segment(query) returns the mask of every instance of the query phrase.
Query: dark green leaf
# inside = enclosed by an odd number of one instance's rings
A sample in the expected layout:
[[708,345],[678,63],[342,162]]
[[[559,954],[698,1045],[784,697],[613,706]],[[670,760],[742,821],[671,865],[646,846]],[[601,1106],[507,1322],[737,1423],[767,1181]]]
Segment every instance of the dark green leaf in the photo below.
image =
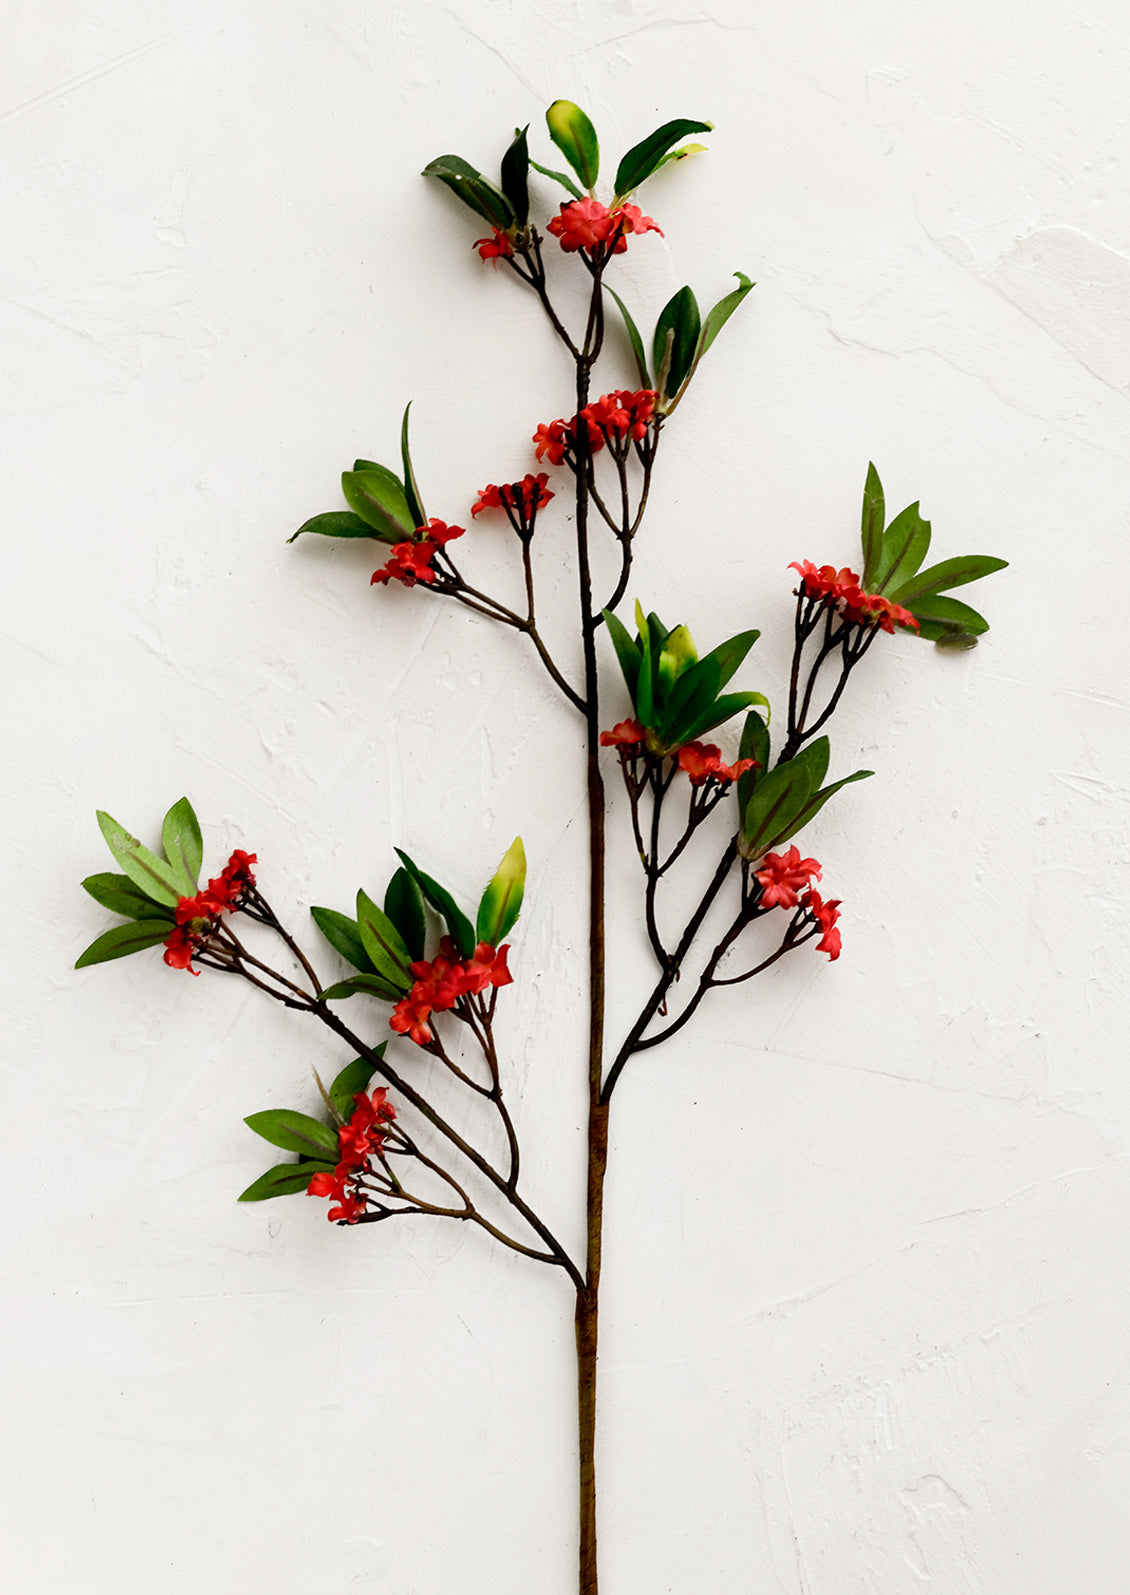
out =
[[572,102],[559,98],[546,111],[546,122],[551,139],[562,152],[580,180],[584,188],[591,191],[597,180],[599,169],[599,146],[595,129],[585,112]]
[[640,670],[641,652],[639,644],[633,640],[622,622],[611,611],[605,610],[603,614],[609,635],[615,648],[619,664],[634,705],[635,701],[636,685]]
[[531,158],[529,163],[532,168],[547,177],[557,182],[562,186],[576,199],[581,199],[585,197],[583,192],[567,174],[543,166]]
[[376,532],[372,526],[350,511],[322,513],[306,521],[286,542],[291,543],[304,533],[311,533],[338,538],[363,538],[386,541],[390,540]]
[[968,555],[947,560],[919,572],[893,589],[890,595],[892,601],[913,610],[918,600],[976,580],[1007,567],[1008,562],[991,556]]
[[618,199],[624,199],[656,170],[671,147],[681,139],[693,133],[713,131],[713,123],[678,119],[666,123],[628,151],[621,160],[616,173],[615,194]]
[[[349,1120],[354,1109],[356,1095],[366,1090],[374,1072],[374,1066],[369,1060],[358,1058],[349,1063],[340,1071],[329,1088],[329,1096],[332,1104],[343,1120]],[[387,1043],[381,1043],[375,1050],[378,1056],[383,1058]]]
[[626,327],[642,388],[649,391],[652,387],[652,380],[648,370],[642,337],[637,326],[620,297],[607,285],[603,285],[616,304]]
[[747,715],[743,728],[739,749],[739,760],[751,758],[757,761],[756,767],[740,775],[737,784],[738,813],[744,815],[754,788],[770,767],[770,736],[768,726],[761,714],[752,709]]
[[394,543],[412,539],[415,528],[403,486],[391,472],[369,470],[342,473],[342,489],[351,509],[372,527],[381,540]]
[[668,331],[673,332],[666,376],[663,380],[663,393],[668,396],[677,395],[691,369],[701,330],[700,314],[696,299],[689,286],[685,286],[674,294],[660,314],[656,327],[653,343],[653,364],[660,382],[668,344]]
[[826,775],[830,761],[830,742],[828,736],[824,735],[814,739],[800,752],[795,755],[793,762],[803,766],[808,773],[811,791],[817,792]]
[[759,692],[739,692],[718,697],[709,708],[683,730],[681,740],[686,741],[698,739],[722,724],[736,714],[755,706],[769,707],[766,698]]
[[349,916],[328,908],[313,906],[310,911],[315,923],[325,938],[336,951],[357,969],[375,975],[376,969],[365,950],[356,921]]
[[879,476],[873,463],[869,463],[863,498],[861,535],[862,539],[863,567],[862,581],[864,590],[868,592],[874,591],[874,581],[881,554],[883,533],[885,526],[885,506],[883,490]]
[[457,906],[449,893],[433,879],[421,871],[402,850],[396,849],[398,856],[420,889],[425,899],[443,918],[461,957],[466,958],[472,955],[475,945],[474,929],[470,921]]
[[882,593],[892,584],[912,578],[928,552],[931,536],[930,524],[920,517],[919,506],[917,501],[899,513],[883,534],[878,565],[874,577],[874,586],[865,590]]
[[490,225],[504,231],[514,226],[516,220],[512,206],[505,195],[471,165],[455,155],[444,155],[431,162],[423,171],[423,175],[436,177],[471,209],[486,220]]
[[744,814],[739,849],[743,856],[751,860],[759,858],[772,846],[787,838],[797,815],[802,811],[812,791],[810,773],[799,760],[793,759],[763,774],[754,788]]
[[405,868],[398,868],[391,878],[384,900],[384,912],[400,933],[413,961],[422,959],[424,955],[426,926],[422,896],[415,882]]
[[495,874],[482,895],[477,913],[476,928],[476,939],[497,948],[516,922],[523,902],[526,871],[526,859],[521,838],[516,838],[504,856]]
[[915,602],[911,609],[919,623],[919,636],[925,640],[953,642],[965,638],[976,638],[989,630],[989,623],[977,611],[955,599],[932,595]]
[[719,666],[719,687],[725,686],[732,678],[760,636],[759,630],[750,630],[735,635],[704,656],[704,660],[715,659]]
[[202,836],[197,818],[187,797],[182,797],[166,814],[162,827],[162,845],[165,855],[174,871],[182,877],[184,884],[184,895],[194,895],[197,889],[197,881],[203,858]]
[[717,659],[708,657],[692,665],[682,673],[673,690],[661,716],[660,730],[665,746],[675,747],[692,738],[688,728],[704,715],[713,705],[718,695],[721,683],[721,668]]
[[313,1176],[320,1172],[333,1173],[336,1166],[334,1162],[311,1160],[300,1164],[288,1163],[274,1166],[255,1181],[239,1196],[238,1201],[253,1202],[305,1192]]
[[170,922],[143,919],[114,927],[100,936],[90,944],[76,961],[74,968],[83,968],[133,954],[157,945],[167,938],[172,928]]
[[321,1162],[328,1161],[332,1168],[338,1162],[339,1143],[336,1131],[309,1116],[293,1110],[275,1109],[255,1113],[245,1118],[244,1122],[258,1135],[273,1145],[287,1151],[305,1155]]
[[404,472],[404,492],[410,518],[414,520],[414,528],[426,527],[427,522],[412,464],[409,447],[409,414],[411,406],[411,400],[404,410],[401,433],[401,449]]
[[404,941],[396,927],[362,889],[357,893],[357,922],[363,945],[379,976],[393,986],[405,992],[409,990],[414,980],[408,968],[412,960]]
[[529,160],[527,143],[528,127],[515,131],[515,138],[503,156],[501,167],[501,183],[502,189],[513,210],[518,226],[525,227],[528,221],[529,209],[528,178]]
[[394,1003],[400,1000],[403,995],[403,991],[392,986],[379,975],[362,973],[333,984],[319,993],[320,1000],[327,1001],[343,1000],[357,994],[365,994],[381,1000]]
[[152,853],[105,812],[97,811],[98,824],[114,857],[126,875],[153,901],[175,908],[180,898],[186,894],[180,875],[166,862]]
[[112,912],[132,919],[161,920],[171,929],[175,919],[168,908],[153,902],[127,876],[109,872],[89,876],[80,884],[100,904]]

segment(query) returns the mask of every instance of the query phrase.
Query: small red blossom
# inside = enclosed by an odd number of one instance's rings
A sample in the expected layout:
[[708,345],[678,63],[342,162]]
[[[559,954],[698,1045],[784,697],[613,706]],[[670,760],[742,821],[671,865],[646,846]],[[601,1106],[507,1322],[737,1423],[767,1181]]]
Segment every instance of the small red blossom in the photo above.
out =
[[472,507],[471,514],[475,516],[487,509],[496,508],[508,509],[514,512],[523,524],[532,520],[537,511],[556,495],[547,488],[548,476],[547,472],[540,472],[535,476],[527,472],[521,481],[500,486],[490,484],[480,491],[477,501]]
[[767,908],[778,906],[793,908],[798,906],[798,892],[808,886],[811,878],[821,879],[822,867],[814,858],[802,859],[796,846],[792,844],[784,855],[771,852],[766,855],[755,877],[762,887],[760,906]]
[[618,746],[632,747],[642,745],[645,738],[645,730],[638,720],[626,719],[613,727],[611,731],[605,731],[600,734],[600,744],[605,747]]
[[483,261],[494,258],[511,258],[514,252],[512,242],[505,232],[495,227],[492,231],[492,237],[478,240],[471,246],[478,249],[480,257]]
[[548,424],[540,423],[533,438],[536,449],[536,456],[539,463],[546,458],[551,465],[560,465],[564,460],[569,443],[568,430],[563,420],[557,420]]
[[823,932],[822,938],[817,944],[817,950],[827,952],[831,962],[839,958],[841,950],[841,932],[836,928],[842,900],[823,901],[818,892],[813,888],[804,893],[800,904],[808,909]]
[[164,960],[170,967],[187,970],[195,976],[200,972],[190,968],[192,958],[213,928],[222,912],[233,912],[238,909],[245,891],[254,886],[254,874],[251,866],[257,862],[257,855],[235,849],[219,876],[210,880],[207,886],[192,896],[180,897],[175,910],[176,928],[165,941]]
[[637,391],[619,390],[601,397],[584,408],[580,413],[592,429],[596,429],[604,440],[631,438],[638,441],[645,436],[654,413],[655,391],[646,389]]
[[611,211],[602,203],[590,197],[562,204],[559,215],[547,223],[547,230],[559,239],[562,249],[567,252],[582,250],[594,252],[614,238],[612,253],[623,253],[628,234],[654,231],[664,236],[654,220],[643,215],[638,206],[626,203]]
[[426,528],[422,527],[416,530],[422,535],[416,540],[409,540],[396,544],[386,565],[373,573],[370,584],[385,584],[395,579],[408,587],[414,586],[418,581],[430,585],[435,582],[437,574],[431,562],[438,549],[454,539],[464,535],[465,529],[431,517]]
[[387,1088],[381,1087],[369,1094],[363,1091],[356,1094],[354,1111],[348,1123],[340,1126],[338,1132],[341,1159],[332,1174],[324,1171],[313,1174],[307,1186],[307,1194],[330,1199],[337,1204],[329,1209],[327,1216],[331,1222],[356,1223],[366,1209],[366,1200],[360,1180],[367,1168],[369,1157],[382,1149],[386,1136],[383,1126],[395,1119],[395,1110],[387,1100]]
[[479,994],[491,987],[500,987],[513,982],[507,963],[509,945],[496,949],[490,943],[480,942],[469,959],[460,959],[451,937],[445,936],[434,959],[414,961],[409,967],[415,981],[409,993],[397,1003],[389,1020],[390,1028],[424,1047],[435,1038],[428,1021],[432,1013],[452,1010],[466,996]]
[[879,594],[866,594],[861,587],[861,578],[847,567],[838,570],[830,565],[817,567],[810,561],[792,562],[789,568],[797,569],[806,596],[840,608],[843,618],[850,623],[860,625],[878,625],[886,632],[893,633],[897,625],[918,631],[919,623],[912,613]]
[[191,968],[191,962],[199,940],[190,934],[185,928],[178,926],[164,942],[164,961],[170,968],[187,970],[191,974],[198,977],[200,972]]
[[740,760],[731,767],[722,762],[719,749],[716,745],[691,742],[679,749],[677,757],[678,766],[688,775],[692,785],[700,786],[710,779],[728,783],[736,780],[749,769],[758,766],[758,761],[750,758]]

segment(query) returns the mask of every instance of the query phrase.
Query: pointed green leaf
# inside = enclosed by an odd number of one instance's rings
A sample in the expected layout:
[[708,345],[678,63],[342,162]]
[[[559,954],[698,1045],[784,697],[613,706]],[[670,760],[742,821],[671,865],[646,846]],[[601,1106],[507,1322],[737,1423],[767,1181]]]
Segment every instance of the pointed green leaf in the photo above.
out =
[[668,332],[673,332],[666,378],[663,385],[665,395],[672,396],[677,395],[689,373],[698,343],[701,329],[700,314],[696,299],[690,287],[686,285],[673,295],[661,312],[656,327],[653,342],[653,362],[658,374],[667,356]]
[[414,529],[427,526],[427,518],[421,500],[411,460],[409,446],[409,414],[412,401],[408,401],[404,413],[401,432],[401,449],[404,472],[404,490],[409,516],[414,522]]
[[394,543],[413,539],[415,527],[402,484],[390,472],[370,470],[342,473],[343,492],[352,510],[371,526],[381,540]]
[[466,205],[491,225],[505,231],[514,226],[516,220],[512,206],[504,194],[470,164],[455,155],[444,155],[429,163],[421,175],[434,177],[443,183]]
[[755,785],[744,816],[739,848],[742,856],[752,860],[759,858],[772,846],[787,838],[797,815],[801,812],[812,791],[810,773],[800,760],[793,759],[765,773]]
[[863,567],[862,583],[865,591],[873,593],[875,576],[881,555],[883,534],[885,526],[885,506],[883,490],[879,476],[873,463],[869,463],[863,496],[861,533],[862,539]]
[[717,660],[708,658],[697,662],[685,671],[671,693],[658,727],[666,746],[674,747],[693,738],[688,728],[710,712],[718,696],[721,672]]
[[792,762],[802,765],[808,773],[811,790],[817,793],[826,775],[830,760],[830,740],[825,734],[814,739],[800,752],[795,755]]
[[917,601],[978,579],[1007,567],[1008,562],[991,556],[968,555],[947,560],[921,571],[891,590],[891,601],[913,610]]
[[157,945],[167,939],[173,927],[169,922],[150,919],[142,919],[115,927],[96,938],[77,959],[74,968],[79,969],[133,954]]
[[908,580],[914,576],[928,551],[931,537],[930,523],[924,520],[919,513],[919,504],[915,502],[898,514],[883,534],[878,564],[874,576],[874,586],[865,590],[882,593],[892,584]]
[[175,908],[180,898],[186,894],[180,875],[165,861],[152,853],[105,812],[97,811],[98,823],[111,852],[126,875],[153,901]]
[[620,161],[615,178],[615,194],[618,199],[624,199],[645,180],[655,172],[675,143],[691,134],[713,131],[713,123],[677,119],[666,123],[628,151]]
[[334,910],[313,905],[310,910],[311,916],[324,937],[337,952],[357,969],[368,974],[376,974],[375,967],[365,950],[356,921],[349,916]]
[[930,595],[909,606],[919,622],[919,636],[925,640],[952,642],[961,639],[978,637],[988,631],[989,623],[979,613],[960,601],[942,596]]
[[739,287],[726,295],[709,311],[702,325],[695,357],[696,366],[711,345],[727,321],[755,285],[753,281],[739,271],[732,274],[738,278]]
[[420,870],[403,850],[395,849],[398,856],[420,889],[425,899],[443,918],[461,957],[470,957],[474,951],[475,939],[474,928],[469,920],[456,905],[450,893],[437,882]]
[[515,131],[515,137],[502,158],[501,169],[501,184],[503,192],[512,207],[517,224],[524,228],[528,222],[529,208],[528,177],[529,161],[527,142],[528,127]]
[[357,924],[363,945],[379,976],[401,991],[407,992],[414,982],[409,967],[412,960],[400,932],[362,889],[357,893]]
[[117,914],[136,920],[161,920],[171,929],[174,923],[174,916],[167,907],[154,902],[126,876],[110,872],[91,875],[81,883],[84,889],[102,906]]
[[663,156],[654,169],[656,172],[669,163],[680,161],[699,153],[704,153],[708,150],[706,145],[693,142],[672,150]]
[[593,124],[582,109],[572,102],[559,98],[546,111],[546,122],[551,139],[564,155],[585,189],[591,191],[597,180],[599,169],[599,145]]
[[[329,1089],[329,1096],[332,1104],[343,1120],[348,1120],[354,1111],[356,1094],[366,1090],[375,1072],[373,1063],[366,1059],[358,1058],[346,1065],[335,1078]],[[379,1057],[383,1058],[387,1043],[382,1043],[374,1050]]]
[[165,855],[174,871],[182,877],[184,884],[184,895],[194,895],[197,889],[197,881],[203,858],[202,836],[197,818],[187,797],[182,797],[166,814],[162,827],[162,845]]
[[644,727],[654,726],[656,716],[653,681],[654,669],[650,632],[647,622],[637,603],[637,620],[641,649],[640,665],[635,688],[635,705],[638,719]]
[[634,706],[637,680],[639,675],[641,659],[641,649],[637,642],[633,640],[622,622],[610,611],[604,609],[603,614],[609,636],[613,643],[624,679]]
[[642,389],[652,390],[652,380],[648,370],[642,337],[637,326],[620,297],[604,283],[605,290],[610,294],[617,306],[623,319],[637,367]]
[[301,1163],[287,1163],[274,1166],[250,1185],[236,1200],[244,1202],[255,1202],[293,1194],[305,1193],[314,1174],[321,1172],[333,1173],[336,1166],[335,1162],[311,1160]]
[[682,741],[695,740],[705,735],[741,711],[757,706],[768,709],[768,701],[762,693],[750,691],[723,695],[717,698],[710,707],[682,731]]
[[707,654],[704,659],[715,659],[719,666],[719,686],[723,687],[730,681],[760,636],[759,630],[748,630],[731,637]]
[[413,961],[424,958],[426,924],[422,896],[415,882],[402,866],[392,876],[384,899],[384,912],[400,933]]
[[755,710],[751,710],[747,715],[743,728],[739,749],[739,761],[749,758],[756,760],[756,766],[738,778],[737,795],[739,814],[743,819],[752,793],[760,778],[770,769],[770,735],[766,720]]
[[281,1149],[307,1156],[320,1161],[328,1161],[331,1167],[337,1166],[339,1143],[336,1131],[307,1115],[293,1110],[273,1109],[255,1113],[245,1118],[244,1122],[259,1136]]
[[567,174],[546,167],[531,159],[529,163],[532,168],[541,174],[557,182],[562,186],[576,199],[581,199],[585,197],[584,193]]
[[394,1003],[399,1001],[403,995],[403,989],[395,988],[380,976],[361,973],[329,986],[319,993],[319,1001],[333,1001],[345,999],[358,994],[368,995],[380,1000]]
[[387,541],[388,537],[383,537],[368,523],[348,510],[321,514],[308,520],[286,541],[291,544],[302,534],[309,533],[338,538],[364,538]]
[[829,785],[816,792],[809,798],[792,823],[789,834],[794,835],[810,822],[832,795],[845,786],[871,776],[875,772],[860,770]]
[[523,902],[526,871],[526,858],[520,836],[511,845],[483,894],[477,911],[476,939],[497,948],[516,922]]

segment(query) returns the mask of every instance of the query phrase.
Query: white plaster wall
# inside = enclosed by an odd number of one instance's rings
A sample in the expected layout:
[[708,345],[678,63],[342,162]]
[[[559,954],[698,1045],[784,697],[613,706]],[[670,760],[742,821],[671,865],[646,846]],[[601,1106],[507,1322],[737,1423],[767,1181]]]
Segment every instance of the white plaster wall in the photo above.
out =
[[[789,647],[791,558],[853,559],[863,470],[875,458],[894,508],[920,496],[940,554],[1001,553],[1013,567],[970,594],[995,629],[965,656],[885,637],[860,672],[833,741],[837,771],[874,767],[805,833],[844,909],[842,961],[801,954],[632,1069],[617,1097],[608,1224],[601,1459],[607,1595],[1121,1595],[1130,1585],[1126,919],[1128,757],[1122,607],[1130,478],[1130,213],[1125,178],[1130,32],[1123,4],[676,3],[432,4],[62,0],[6,7],[0,75],[5,602],[7,911],[4,918],[5,1568],[36,1595],[378,1590],[391,1595],[565,1595],[574,1585],[570,1303],[564,1282],[459,1231],[418,1224],[339,1232],[305,1199],[248,1207],[232,1200],[265,1163],[241,1116],[266,1105],[315,1106],[309,1070],[341,1059],[320,1037],[233,986],[169,973],[155,953],[77,975],[69,965],[106,921],[76,882],[108,864],[92,815],[99,805],[142,830],[188,790],[218,861],[236,844],[259,851],[263,885],[292,921],[386,878],[401,842],[471,894],[521,828],[533,877],[503,1011],[531,1193],[575,1245],[581,1228],[580,733],[510,637],[415,593],[370,591],[371,553],[283,542],[302,518],[337,504],[337,473],[358,453],[390,458],[408,397],[429,511],[461,522],[478,487],[528,469],[532,426],[567,410],[569,378],[528,299],[471,253],[475,221],[416,173],[443,150],[491,164],[510,130],[564,95],[588,106],[612,155],[673,114],[713,118],[710,155],[656,179],[645,197],[667,236],[636,241],[622,279],[652,312],[686,279],[709,301],[740,267],[759,281],[669,429],[633,590],[706,643],[751,623],[765,631],[751,683],[779,696]],[[623,1023],[646,970],[631,910],[618,909],[613,1027]],[[485,580],[507,581],[503,532],[483,521],[468,538]],[[543,541],[546,589],[569,601],[564,514]],[[622,902],[636,889],[618,804]]]

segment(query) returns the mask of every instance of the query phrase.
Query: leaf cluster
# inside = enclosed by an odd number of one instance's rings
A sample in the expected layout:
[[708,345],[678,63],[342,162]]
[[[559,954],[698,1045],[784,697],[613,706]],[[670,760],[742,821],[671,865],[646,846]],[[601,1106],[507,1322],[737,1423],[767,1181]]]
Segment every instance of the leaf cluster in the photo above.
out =
[[99,936],[78,958],[75,968],[87,967],[139,952],[165,941],[175,925],[175,909],[181,897],[195,895],[203,854],[201,829],[188,798],[182,797],[167,811],[162,824],[162,850],[154,854],[107,813],[97,811],[98,823],[108,846],[123,873],[104,872],[87,877],[81,885],[99,904],[127,920]]
[[[321,1172],[333,1173],[339,1161],[339,1141],[335,1125],[350,1118],[356,1095],[366,1089],[375,1071],[376,1063],[358,1057],[342,1069],[324,1094],[335,1120],[333,1126],[296,1110],[284,1109],[263,1110],[246,1117],[244,1121],[255,1133],[272,1145],[297,1155],[297,1161],[274,1165],[243,1191],[237,1200],[251,1202],[305,1192],[314,1175]],[[384,1056],[385,1043],[373,1050],[377,1060]]]
[[367,538],[390,544],[419,540],[427,521],[416,480],[409,449],[409,403],[405,408],[401,430],[401,452],[402,476],[372,460],[356,459],[352,469],[341,474],[342,489],[350,510],[325,512],[308,519],[287,541],[292,542],[305,532],[337,538]]
[[737,784],[739,815],[738,849],[741,856],[752,861],[787,842],[814,818],[831,796],[843,787],[874,774],[864,769],[824,786],[830,758],[829,737],[819,736],[792,758],[770,769],[770,733],[761,716],[752,712],[747,716],[740,745],[739,759],[752,758],[757,764],[740,777]]

